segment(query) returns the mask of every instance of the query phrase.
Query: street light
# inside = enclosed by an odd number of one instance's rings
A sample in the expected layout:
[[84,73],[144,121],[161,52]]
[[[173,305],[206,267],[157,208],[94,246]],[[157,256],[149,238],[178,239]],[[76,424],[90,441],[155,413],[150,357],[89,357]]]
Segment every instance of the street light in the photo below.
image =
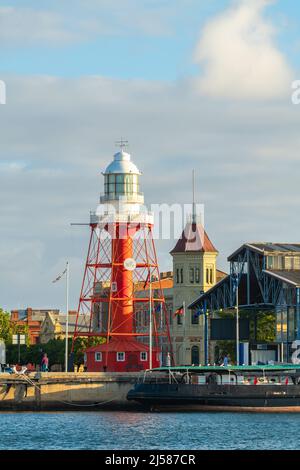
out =
[[233,286],[233,292],[235,292],[236,296],[236,346],[236,362],[238,366],[240,364],[239,345],[239,295],[239,282],[238,275],[234,273],[232,276]]
[[67,260],[66,267],[66,327],[65,336],[66,334],[65,341],[65,372],[68,372],[68,346],[69,326],[69,263]]

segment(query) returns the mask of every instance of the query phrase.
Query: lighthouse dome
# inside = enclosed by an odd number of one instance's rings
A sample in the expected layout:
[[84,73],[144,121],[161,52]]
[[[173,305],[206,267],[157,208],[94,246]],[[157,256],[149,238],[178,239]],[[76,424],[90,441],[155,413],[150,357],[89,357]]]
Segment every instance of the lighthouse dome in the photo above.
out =
[[141,173],[135,164],[131,161],[131,157],[130,154],[122,150],[121,150],[114,155],[114,160],[108,165],[106,169],[103,173],[104,175],[113,174],[130,174],[141,175]]

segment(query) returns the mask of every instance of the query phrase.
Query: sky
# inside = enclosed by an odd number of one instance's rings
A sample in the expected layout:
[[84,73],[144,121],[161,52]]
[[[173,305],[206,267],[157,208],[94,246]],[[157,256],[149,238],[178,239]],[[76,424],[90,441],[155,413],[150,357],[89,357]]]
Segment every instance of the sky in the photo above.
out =
[[[243,243],[253,241],[300,242],[299,194],[300,146],[300,107],[291,102],[292,82],[300,78],[300,4],[294,0],[115,0],[45,0],[41,2],[26,0],[0,0],[0,79],[6,83],[6,104],[0,107],[0,306],[7,309],[22,308],[64,308],[64,284],[51,282],[64,268],[67,258],[71,267],[71,309],[77,307],[89,235],[89,227],[71,227],[71,222],[87,222],[103,191],[102,171],[111,160],[116,148],[114,143],[123,135],[128,141],[133,160],[142,171],[141,183],[146,203],[191,203],[191,170],[196,170],[196,197],[205,207],[205,228],[219,252],[219,269],[228,270],[227,256]],[[170,253],[176,240],[156,241],[161,271],[173,269]]]

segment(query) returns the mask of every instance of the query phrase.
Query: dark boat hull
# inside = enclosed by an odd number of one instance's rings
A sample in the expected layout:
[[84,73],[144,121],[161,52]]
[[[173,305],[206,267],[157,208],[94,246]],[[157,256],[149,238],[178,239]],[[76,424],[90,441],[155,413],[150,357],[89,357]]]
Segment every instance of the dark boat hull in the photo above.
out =
[[294,385],[211,385],[177,384],[145,384],[137,384],[135,388],[128,393],[127,398],[138,402],[149,409],[165,410],[236,411],[269,411],[300,412],[300,385]]

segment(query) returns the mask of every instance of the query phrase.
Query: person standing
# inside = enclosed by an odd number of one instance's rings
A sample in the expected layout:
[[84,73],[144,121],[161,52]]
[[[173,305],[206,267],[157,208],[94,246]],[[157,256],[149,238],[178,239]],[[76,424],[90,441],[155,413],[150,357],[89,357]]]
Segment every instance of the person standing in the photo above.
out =
[[166,367],[170,367],[171,365],[171,357],[169,352],[167,353],[166,362]]
[[223,362],[223,366],[226,367],[228,366],[229,362],[228,356],[226,353],[224,356]]
[[49,360],[47,354],[48,353],[44,353],[42,360],[41,365],[42,372],[48,372]]

